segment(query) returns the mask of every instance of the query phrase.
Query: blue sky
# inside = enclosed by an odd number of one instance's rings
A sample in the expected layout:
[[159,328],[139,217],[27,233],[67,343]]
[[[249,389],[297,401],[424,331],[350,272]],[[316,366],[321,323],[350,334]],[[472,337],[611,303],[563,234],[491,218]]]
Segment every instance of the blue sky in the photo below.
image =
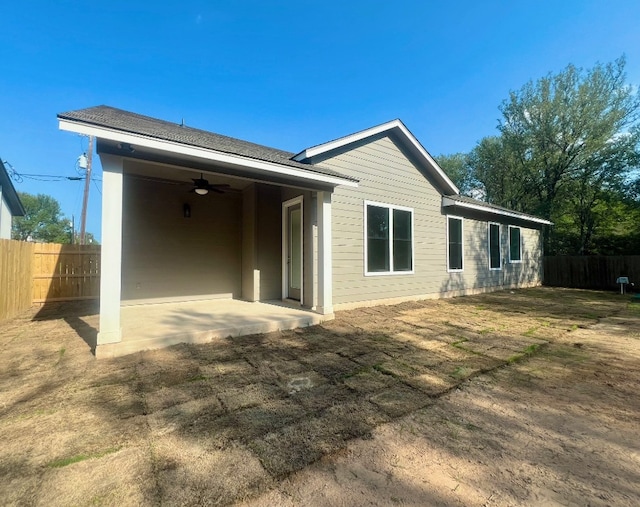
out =
[[[272,1],[118,1],[28,1],[3,3],[0,14],[4,26],[0,32],[0,156],[19,173],[76,175],[75,160],[86,148],[86,139],[58,130],[56,113],[104,104],[192,126],[294,152],[399,117],[433,155],[471,150],[480,138],[494,134],[501,101],[526,82],[563,69],[570,63],[589,69],[596,61],[607,62],[626,54],[628,82],[640,85],[640,4],[637,0],[473,1]],[[82,182],[43,182],[26,178],[15,186],[19,191],[50,194],[60,201],[65,214],[79,219],[82,201]],[[87,229],[100,237],[100,180],[92,185]],[[99,158],[93,176],[101,178]]]

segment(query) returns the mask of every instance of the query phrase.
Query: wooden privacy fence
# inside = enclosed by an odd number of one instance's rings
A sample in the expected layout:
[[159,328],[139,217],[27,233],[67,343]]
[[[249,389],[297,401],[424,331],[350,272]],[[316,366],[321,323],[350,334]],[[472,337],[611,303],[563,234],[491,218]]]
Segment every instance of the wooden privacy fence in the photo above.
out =
[[625,276],[638,287],[640,287],[640,255],[632,255],[628,256],[552,256],[544,257],[544,267],[543,284],[549,286],[591,289],[614,290],[620,287],[616,283],[616,279],[621,276]]
[[29,308],[32,302],[33,258],[34,244],[6,239],[0,239],[0,321],[14,316]]
[[34,245],[33,260],[33,282],[32,303],[39,303],[88,299],[95,299],[99,298],[100,276],[100,263],[101,249],[100,245],[80,245],[37,243]]

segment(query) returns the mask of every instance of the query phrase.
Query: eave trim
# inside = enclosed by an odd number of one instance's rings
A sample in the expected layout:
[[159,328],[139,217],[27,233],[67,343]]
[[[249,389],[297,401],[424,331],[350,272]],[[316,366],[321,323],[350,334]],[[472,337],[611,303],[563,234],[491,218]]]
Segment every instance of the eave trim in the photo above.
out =
[[510,217],[525,221],[547,225],[555,225],[551,221],[537,217],[513,211],[502,210],[487,206],[482,205],[482,203],[475,204],[461,201],[444,196],[443,195],[442,202],[443,207],[458,207],[482,211],[487,213]]
[[117,142],[121,142],[137,146],[169,152],[174,154],[190,156],[213,162],[225,163],[290,177],[313,181],[336,186],[341,185],[357,187],[358,183],[349,179],[301,170],[271,162],[263,161],[241,156],[166,140],[162,140],[139,134],[131,133],[105,127],[101,127],[59,117],[59,126],[61,130],[92,136]]

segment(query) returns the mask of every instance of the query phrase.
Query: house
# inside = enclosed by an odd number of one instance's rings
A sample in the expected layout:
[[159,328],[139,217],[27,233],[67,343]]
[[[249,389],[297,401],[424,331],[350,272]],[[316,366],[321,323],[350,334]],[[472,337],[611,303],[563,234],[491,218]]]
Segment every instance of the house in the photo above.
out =
[[541,284],[542,254],[541,229],[549,221],[461,196],[455,185],[399,119],[304,150],[295,154],[105,106],[100,106],[59,114],[60,129],[96,137],[103,170],[101,301],[97,352],[122,342],[121,311],[128,305],[228,298],[253,302],[290,301],[324,318],[331,318],[335,310],[415,299],[458,295]]
[[18,195],[10,179],[3,161],[0,158],[0,239],[11,239],[12,219],[15,216],[24,216],[25,211]]

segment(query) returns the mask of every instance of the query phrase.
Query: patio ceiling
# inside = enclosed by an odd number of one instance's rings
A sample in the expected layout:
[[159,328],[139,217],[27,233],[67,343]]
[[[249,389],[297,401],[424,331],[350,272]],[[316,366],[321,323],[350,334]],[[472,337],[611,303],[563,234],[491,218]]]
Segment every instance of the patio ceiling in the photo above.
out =
[[172,184],[186,187],[193,186],[193,179],[199,178],[201,174],[208,180],[210,184],[226,184],[230,186],[230,190],[241,191],[253,183],[256,180],[216,172],[210,168],[208,170],[150,162],[143,159],[136,160],[130,159],[130,162],[125,165],[125,176],[137,178],[161,183]]

